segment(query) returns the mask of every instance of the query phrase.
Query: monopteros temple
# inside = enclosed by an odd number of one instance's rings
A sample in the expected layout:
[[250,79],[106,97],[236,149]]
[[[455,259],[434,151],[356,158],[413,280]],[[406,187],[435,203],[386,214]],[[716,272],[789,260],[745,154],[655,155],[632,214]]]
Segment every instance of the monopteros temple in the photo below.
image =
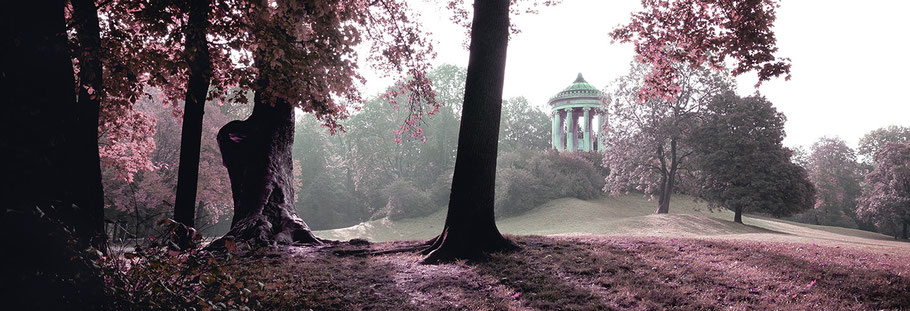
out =
[[[600,130],[606,117],[602,109],[603,101],[603,93],[585,81],[580,72],[575,81],[565,89],[550,99],[548,103],[551,107],[552,133],[552,147],[561,151],[602,151],[599,140],[596,135]],[[597,126],[592,126],[595,117],[597,117]]]

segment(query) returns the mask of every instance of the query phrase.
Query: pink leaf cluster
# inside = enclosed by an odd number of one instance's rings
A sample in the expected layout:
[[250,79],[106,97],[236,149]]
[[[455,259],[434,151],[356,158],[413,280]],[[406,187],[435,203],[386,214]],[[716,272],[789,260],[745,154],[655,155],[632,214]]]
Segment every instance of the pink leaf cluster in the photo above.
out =
[[637,54],[637,60],[652,66],[650,73],[644,77],[645,86],[638,93],[642,101],[652,98],[669,99],[679,95],[679,69],[673,64],[684,63],[694,67],[705,65],[722,69],[728,56],[737,62],[731,74],[736,75],[756,70],[759,80],[757,85],[773,77],[785,75],[788,80],[790,76],[790,59],[774,56],[777,51],[776,38],[772,30],[776,17],[775,11],[779,6],[776,0],[642,0],[643,10],[633,14],[630,22],[615,29],[611,33],[614,42],[633,43]]

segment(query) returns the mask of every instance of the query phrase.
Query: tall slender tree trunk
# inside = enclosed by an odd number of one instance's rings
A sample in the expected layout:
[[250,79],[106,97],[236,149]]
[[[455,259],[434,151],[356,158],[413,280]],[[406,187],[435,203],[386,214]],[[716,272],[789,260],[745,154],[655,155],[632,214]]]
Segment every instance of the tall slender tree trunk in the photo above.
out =
[[663,174],[661,178],[660,197],[658,203],[659,205],[656,214],[665,214],[669,212],[669,207],[675,184],[675,179],[678,169],[677,146],[676,139],[672,138],[670,144],[670,155],[671,162],[668,168],[663,159],[664,151],[662,146],[658,146],[658,155],[661,159]]
[[508,41],[509,15],[509,0],[475,0],[469,60],[456,158],[448,211],[444,229],[426,252],[425,263],[434,263],[459,259],[471,259],[481,257],[484,253],[515,248],[514,244],[501,235],[495,224],[494,209],[495,174],[505,66]]
[[666,184],[662,187],[665,188],[665,189],[661,194],[659,198],[658,204],[658,208],[656,211],[657,214],[667,214],[669,210],[669,205],[670,199],[672,192],[666,189],[669,188]]
[[674,186],[675,182],[676,169],[672,167],[666,177],[661,177],[661,189],[660,196],[658,202],[658,208],[656,212],[658,214],[667,214],[669,211],[669,207]]
[[908,240],[908,224],[910,224],[910,222],[906,221],[903,222],[902,238],[906,240],[907,238]]
[[189,72],[185,100],[185,109],[182,127],[180,157],[174,213],[175,220],[189,227],[195,227],[195,213],[203,120],[205,102],[211,77],[211,63],[206,36],[209,25],[210,0],[188,1],[189,18],[185,31],[185,55],[189,68]]
[[74,175],[70,180],[74,200],[84,214],[81,218],[84,222],[81,226],[91,237],[90,243],[101,251],[106,250],[107,237],[104,228],[103,191],[98,144],[98,135],[100,99],[104,89],[102,64],[100,59],[101,51],[101,43],[98,13],[94,0],[72,0],[74,26],[76,30],[80,48],[77,54],[80,70],[78,75],[79,79],[78,99],[75,108],[73,132],[71,161],[76,162],[69,166]]
[[739,206],[734,209],[735,216],[734,214],[734,222],[742,224],[743,223],[742,218],[742,208],[743,207]]

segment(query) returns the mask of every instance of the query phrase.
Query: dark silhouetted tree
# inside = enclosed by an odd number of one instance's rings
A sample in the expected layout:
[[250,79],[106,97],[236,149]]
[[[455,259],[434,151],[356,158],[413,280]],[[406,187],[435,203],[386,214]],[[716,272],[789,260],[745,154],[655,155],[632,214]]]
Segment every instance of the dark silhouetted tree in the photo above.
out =
[[78,94],[74,117],[73,152],[71,156],[79,163],[69,168],[85,178],[84,180],[71,180],[77,183],[71,186],[82,205],[82,209],[87,213],[86,226],[92,232],[93,246],[104,251],[107,238],[106,232],[104,231],[103,190],[101,175],[100,158],[98,147],[99,137],[99,121],[101,102],[104,86],[102,62],[100,58],[102,54],[101,38],[98,13],[94,0],[72,0],[72,19],[78,43],[76,55],[80,69],[78,73]]
[[729,92],[715,98],[707,107],[707,114],[692,136],[690,144],[694,147],[700,186],[697,195],[705,200],[713,207],[722,207],[735,211],[734,221],[741,224],[743,212],[770,214],[776,217],[788,216],[812,208],[815,197],[815,190],[807,176],[806,170],[791,161],[792,152],[782,146],[785,117],[780,113],[764,98],[757,95],[741,98]]
[[478,258],[485,253],[513,248],[514,244],[502,236],[495,224],[494,211],[496,165],[505,68],[509,34],[509,0],[475,0],[471,32],[470,53],[465,86],[465,93],[452,186],[447,216],[442,233],[433,240],[424,262],[433,263],[468,258]]
[[209,13],[211,9],[210,0],[195,0],[182,3],[188,13],[187,24],[183,27],[185,40],[183,53],[188,67],[184,112],[181,135],[180,159],[177,179],[176,196],[174,207],[174,216],[175,220],[189,227],[195,227],[196,203],[204,110],[212,71],[207,36],[209,28]]
[[[81,240],[99,247],[104,246],[103,223],[100,197],[102,193],[97,146],[98,107],[94,88],[101,77],[96,68],[80,74],[80,96],[77,102],[75,76],[66,34],[66,23],[63,0],[38,3],[13,1],[2,3],[0,39],[5,44],[0,62],[0,84],[8,106],[0,121],[4,134],[0,148],[6,159],[3,167],[1,188],[11,208],[55,205]],[[92,7],[83,7],[81,2],[75,15],[80,16],[79,27],[88,28],[79,35],[84,42],[82,53],[97,53],[97,41],[92,36]],[[92,57],[80,57],[92,66]],[[97,32],[97,15],[93,25]]]
[[311,112],[332,131],[341,129],[338,121],[348,115],[349,107],[340,101],[361,102],[360,94],[354,86],[363,80],[357,70],[355,45],[363,40],[373,43],[369,59],[388,72],[400,72],[409,79],[396,85],[399,91],[408,94],[408,109],[414,115],[406,120],[402,132],[418,131],[419,120],[438,106],[426,75],[428,66],[424,60],[433,54],[416,22],[411,19],[406,3],[399,1],[354,2],[324,1],[303,3],[290,1],[257,1],[242,9],[245,15],[244,30],[252,35],[250,41],[246,43],[253,57],[254,81],[250,86],[255,92],[252,114],[246,120],[229,122],[219,131],[218,141],[231,183],[234,202],[234,217],[227,237],[248,241],[254,244],[320,243],[309,228],[297,215],[294,200],[291,151],[293,139],[295,106]]

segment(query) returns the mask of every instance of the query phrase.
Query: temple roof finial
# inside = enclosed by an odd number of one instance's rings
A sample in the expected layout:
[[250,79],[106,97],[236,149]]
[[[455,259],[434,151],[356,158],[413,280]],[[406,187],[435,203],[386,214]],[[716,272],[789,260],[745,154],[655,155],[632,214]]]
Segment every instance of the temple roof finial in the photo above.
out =
[[586,82],[582,75],[583,74],[579,72],[577,77],[574,83]]

